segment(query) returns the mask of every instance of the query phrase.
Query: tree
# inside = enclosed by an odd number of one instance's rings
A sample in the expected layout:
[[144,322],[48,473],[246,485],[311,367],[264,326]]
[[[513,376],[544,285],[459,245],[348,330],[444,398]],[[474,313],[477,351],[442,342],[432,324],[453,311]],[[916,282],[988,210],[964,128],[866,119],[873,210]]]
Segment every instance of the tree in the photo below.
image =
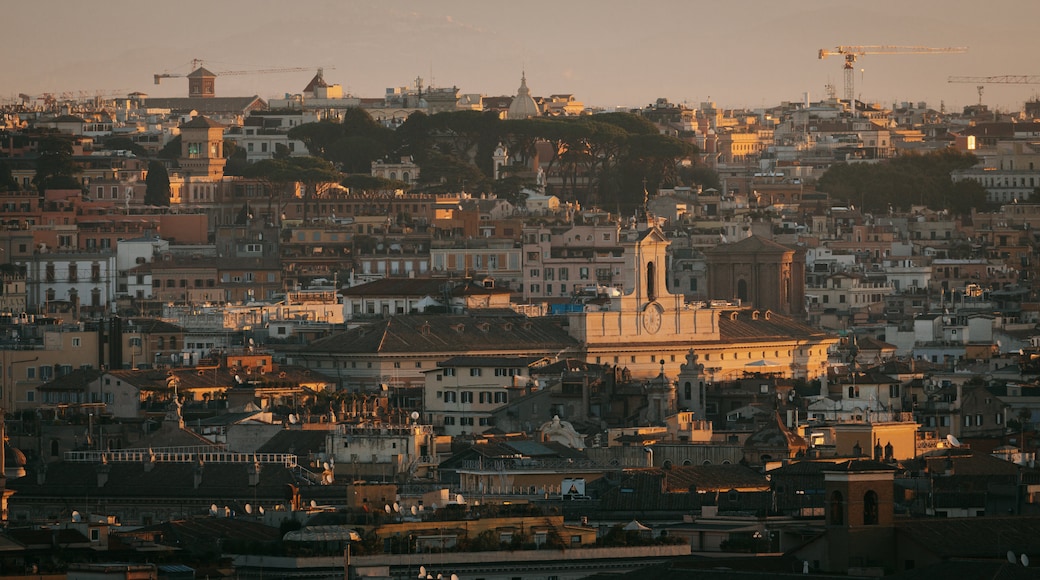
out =
[[14,177],[10,167],[6,162],[0,159],[0,191],[17,191],[20,189],[17,181]]
[[180,135],[177,135],[168,142],[159,152],[157,156],[164,159],[177,160],[181,155],[181,151],[182,139]]
[[161,161],[154,160],[149,163],[146,178],[146,189],[144,202],[147,205],[169,207],[171,191],[169,176],[165,166]]
[[40,194],[49,189],[82,189],[82,185],[75,176],[83,171],[72,159],[73,150],[72,143],[67,137],[59,135],[50,135],[42,138],[39,143],[38,148],[39,155],[36,161],[36,171],[32,182]]

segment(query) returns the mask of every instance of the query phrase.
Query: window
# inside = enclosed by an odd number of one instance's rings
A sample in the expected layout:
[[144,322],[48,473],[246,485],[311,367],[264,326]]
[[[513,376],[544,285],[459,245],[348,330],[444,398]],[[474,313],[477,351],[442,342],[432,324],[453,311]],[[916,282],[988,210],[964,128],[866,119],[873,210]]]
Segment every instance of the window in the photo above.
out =
[[457,393],[452,391],[444,391],[444,402],[448,403],[452,403],[457,402]]
[[843,525],[844,521],[843,515],[844,505],[843,495],[838,491],[834,491],[830,496],[828,508],[829,508],[829,521],[831,525]]
[[864,525],[877,525],[879,517],[878,506],[878,498],[877,493],[872,490],[866,492],[863,503],[864,507]]
[[445,368],[443,371],[443,375],[446,376],[456,376],[456,369],[454,368]]
[[444,425],[455,425],[455,417],[448,416],[444,416]]
[[470,391],[463,391],[461,394],[461,402],[465,404],[473,404],[473,393]]
[[473,377],[478,377],[482,375],[482,369],[480,368],[470,368],[470,376]]
[[81,339],[78,337],[76,337],[72,339],[72,345],[73,347],[77,347],[81,346]]

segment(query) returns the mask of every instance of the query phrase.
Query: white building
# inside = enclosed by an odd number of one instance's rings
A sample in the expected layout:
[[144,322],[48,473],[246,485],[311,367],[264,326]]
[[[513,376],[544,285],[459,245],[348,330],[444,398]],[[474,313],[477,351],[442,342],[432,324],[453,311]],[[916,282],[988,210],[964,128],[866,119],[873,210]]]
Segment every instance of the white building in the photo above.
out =
[[99,316],[113,307],[117,285],[116,266],[116,253],[109,251],[90,252],[70,251],[57,252],[45,249],[36,252],[31,256],[14,262],[26,269],[27,307],[31,310],[56,313],[69,312],[78,317],[80,311],[85,310]]

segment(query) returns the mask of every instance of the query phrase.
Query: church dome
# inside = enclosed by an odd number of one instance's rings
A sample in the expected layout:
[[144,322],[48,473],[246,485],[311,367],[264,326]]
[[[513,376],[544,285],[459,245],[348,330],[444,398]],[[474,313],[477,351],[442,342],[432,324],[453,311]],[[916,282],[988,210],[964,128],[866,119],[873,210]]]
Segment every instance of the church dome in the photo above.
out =
[[521,119],[539,116],[541,113],[538,105],[530,94],[530,91],[526,84],[526,76],[522,73],[521,83],[517,95],[513,100],[508,109],[507,114],[507,119]]

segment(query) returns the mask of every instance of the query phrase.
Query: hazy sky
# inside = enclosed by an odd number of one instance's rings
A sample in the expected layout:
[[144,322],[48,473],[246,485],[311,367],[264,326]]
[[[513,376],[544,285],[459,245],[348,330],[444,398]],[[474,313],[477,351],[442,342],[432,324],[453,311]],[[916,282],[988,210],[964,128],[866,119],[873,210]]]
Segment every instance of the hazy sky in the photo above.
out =
[[[560,1],[368,0],[204,1],[36,0],[3,3],[4,48],[0,54],[0,100],[45,92],[80,91],[114,93],[141,91],[154,96],[187,96],[187,80],[175,78],[154,86],[153,73],[188,73],[195,57],[213,72],[284,67],[326,67],[325,79],[358,96],[381,97],[387,87],[409,85],[418,75],[438,86],[457,86],[462,93],[515,94],[523,68],[533,95],[572,93],[587,106],[643,106],[660,97],[693,105],[709,99],[724,107],[773,105],[785,100],[820,99],[828,82],[843,94],[842,58],[817,59],[818,49],[846,45],[968,46],[965,55],[867,55],[857,61],[856,92],[862,99],[889,105],[897,101],[926,101],[937,109],[941,100],[953,111],[978,100],[975,84],[947,84],[949,75],[1038,74],[1040,2],[1033,0],[876,0],[869,2],[822,0],[754,0]],[[218,77],[217,95],[270,97],[300,92],[314,72]],[[1040,85],[987,85],[983,102],[1014,111],[1040,91]]]

